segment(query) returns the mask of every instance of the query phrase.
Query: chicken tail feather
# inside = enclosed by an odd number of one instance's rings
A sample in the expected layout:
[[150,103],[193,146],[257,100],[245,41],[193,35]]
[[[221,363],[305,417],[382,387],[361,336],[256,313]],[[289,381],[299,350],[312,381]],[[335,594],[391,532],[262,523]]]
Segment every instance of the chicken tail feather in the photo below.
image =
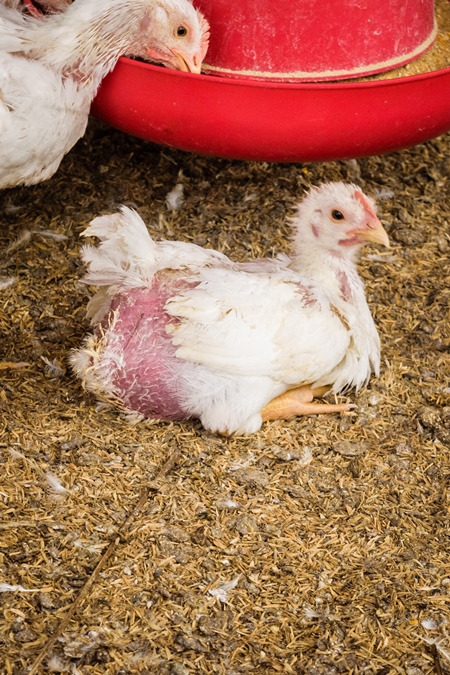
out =
[[82,249],[82,257],[88,268],[85,283],[100,286],[113,286],[116,290],[119,286],[134,287],[139,287],[150,281],[157,270],[157,245],[150,236],[144,223],[136,211],[123,205],[118,213],[95,218],[83,233],[84,236],[94,236],[101,240],[97,248],[86,244]]

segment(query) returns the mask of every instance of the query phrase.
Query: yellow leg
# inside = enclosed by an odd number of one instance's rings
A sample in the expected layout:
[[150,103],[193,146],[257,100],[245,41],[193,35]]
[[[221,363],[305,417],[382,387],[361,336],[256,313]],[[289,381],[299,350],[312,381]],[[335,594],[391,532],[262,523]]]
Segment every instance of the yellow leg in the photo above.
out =
[[279,419],[287,419],[294,416],[314,414],[320,414],[342,412],[348,411],[355,407],[353,404],[328,404],[312,403],[313,398],[323,396],[331,387],[323,387],[312,389],[308,386],[303,386],[298,388],[290,390],[272,400],[262,409],[261,413],[263,421]]

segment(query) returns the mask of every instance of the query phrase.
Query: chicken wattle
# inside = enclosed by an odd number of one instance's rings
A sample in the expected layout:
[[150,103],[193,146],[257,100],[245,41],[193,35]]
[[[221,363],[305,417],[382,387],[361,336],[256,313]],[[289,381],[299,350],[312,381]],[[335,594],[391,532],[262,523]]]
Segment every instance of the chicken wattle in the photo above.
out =
[[104,76],[113,68],[120,56],[127,55],[158,62],[170,68],[199,73],[208,45],[209,30],[207,22],[188,0],[77,0],[61,12],[37,18],[0,4],[0,188],[37,183],[52,176],[65,155],[85,132],[91,103]]
[[96,329],[81,348],[72,354],[71,363],[86,389],[144,417],[168,420],[198,418],[206,428],[223,433],[251,433],[259,429],[263,421],[303,414],[348,411],[350,404],[312,403],[313,397],[363,386],[373,372],[379,372],[380,343],[355,263],[360,246],[368,241],[388,245],[387,235],[376,215],[374,203],[355,185],[328,183],[312,190],[299,206],[292,223],[295,231],[293,256],[234,263],[223,254],[183,242],[153,241],[138,214],[125,206],[115,215],[97,217],[83,234],[100,238],[99,247],[83,246],[83,258],[89,268],[85,282],[101,288],[89,303],[88,312]]

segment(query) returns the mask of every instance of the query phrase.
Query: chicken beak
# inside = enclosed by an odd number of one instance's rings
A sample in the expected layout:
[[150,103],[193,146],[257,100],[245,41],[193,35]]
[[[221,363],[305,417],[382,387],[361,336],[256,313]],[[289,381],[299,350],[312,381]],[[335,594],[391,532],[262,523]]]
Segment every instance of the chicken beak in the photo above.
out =
[[360,233],[360,237],[364,240],[371,243],[384,245],[386,247],[390,246],[389,238],[386,231],[379,220],[377,218],[376,224],[372,224],[368,229]]
[[364,209],[366,217],[366,221],[363,227],[347,233],[347,235],[356,235],[361,241],[385,245],[383,246],[389,247],[389,239],[387,234],[377,216],[371,201],[358,189],[356,189],[354,195],[355,199],[360,202]]
[[364,229],[357,229],[347,232],[347,236],[357,236],[361,240],[365,242],[384,245],[384,246],[389,247],[390,246],[388,234],[377,217],[371,219]]
[[199,74],[201,73],[201,67],[202,59],[199,54],[195,54],[191,60],[188,56],[178,49],[172,48],[171,51],[174,55],[176,59],[177,66],[179,70],[185,72],[189,72]]

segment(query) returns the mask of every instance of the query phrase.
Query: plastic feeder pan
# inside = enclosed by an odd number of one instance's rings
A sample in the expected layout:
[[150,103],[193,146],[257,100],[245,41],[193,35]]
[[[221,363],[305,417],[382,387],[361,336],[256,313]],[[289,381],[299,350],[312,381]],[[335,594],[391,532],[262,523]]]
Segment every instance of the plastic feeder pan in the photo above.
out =
[[92,114],[113,127],[146,140],[201,154],[248,160],[294,162],[319,161],[354,158],[399,150],[440,135],[450,129],[450,68],[419,75],[395,79],[358,82],[309,83],[295,84],[184,73],[128,59],[121,58],[115,68],[103,81],[92,107]]
[[400,66],[416,58],[430,47],[436,36],[434,0],[238,0],[195,0],[195,4],[203,11],[211,26],[211,39],[203,71],[229,77],[246,77],[297,82],[311,80],[318,81],[335,80],[377,73]]

